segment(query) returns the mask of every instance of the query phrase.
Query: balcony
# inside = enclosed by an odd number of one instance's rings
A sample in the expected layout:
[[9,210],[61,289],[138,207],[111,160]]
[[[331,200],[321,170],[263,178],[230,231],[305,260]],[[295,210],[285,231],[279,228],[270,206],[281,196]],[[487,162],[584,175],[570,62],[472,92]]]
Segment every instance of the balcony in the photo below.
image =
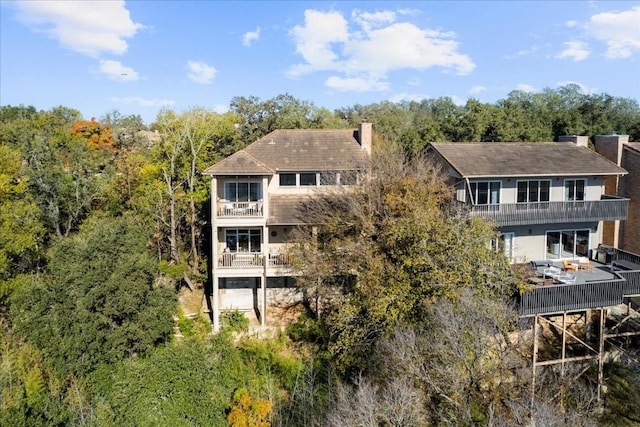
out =
[[262,201],[234,202],[223,201],[217,203],[217,217],[263,217],[263,205]]
[[491,205],[472,205],[471,214],[493,221],[500,226],[509,226],[577,222],[592,222],[618,220],[626,220],[627,214],[629,199],[613,196],[602,196],[601,200],[575,201],[564,201],[521,203],[506,203]]
[[[536,286],[519,296],[519,312],[522,317],[559,313],[567,311],[578,311],[618,305],[624,302],[625,298],[640,296],[640,256],[635,254],[616,249],[609,265],[595,263],[594,271],[579,270],[577,274],[577,280],[575,284],[559,284]],[[621,268],[616,267],[618,262],[621,262]]]
[[[237,253],[224,253],[219,255],[218,260],[218,268],[255,268],[264,266],[265,259],[263,254],[259,252],[239,252]],[[290,265],[289,256],[285,254],[273,254],[271,253],[266,256],[267,266],[270,267],[286,267]]]

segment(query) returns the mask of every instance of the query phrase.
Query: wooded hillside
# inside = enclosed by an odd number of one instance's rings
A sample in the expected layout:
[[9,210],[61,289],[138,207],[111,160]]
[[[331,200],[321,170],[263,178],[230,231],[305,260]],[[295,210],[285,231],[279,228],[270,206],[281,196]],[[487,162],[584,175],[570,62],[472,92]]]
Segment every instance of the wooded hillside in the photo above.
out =
[[[523,325],[508,302],[521,285],[520,274],[503,256],[486,252],[486,242],[497,234],[490,225],[456,210],[446,185],[420,152],[431,141],[554,141],[561,135],[629,134],[632,141],[640,140],[640,108],[636,100],[581,92],[576,84],[534,94],[517,91],[492,105],[471,99],[461,106],[446,98],[409,102],[349,106],[332,112],[286,94],[268,100],[234,97],[228,113],[219,114],[195,107],[183,112],[163,110],[152,124],[114,111],[96,120],[64,105],[44,112],[32,106],[0,106],[0,426],[231,425],[235,426],[464,425],[530,425],[532,418],[540,425],[640,425],[640,366],[634,363],[607,366],[608,395],[601,414],[594,402],[591,371],[567,387],[552,376],[541,379],[549,393],[530,401],[530,370],[527,342],[516,339]],[[303,229],[298,237],[300,285],[318,299],[339,287],[343,295],[318,309],[313,305],[279,337],[265,341],[238,335],[246,326],[242,316],[226,315],[224,331],[214,337],[206,312],[179,304],[180,297],[208,287],[210,193],[204,169],[277,128],[355,128],[364,118],[373,124],[377,144],[372,168],[376,179],[349,195],[315,200],[307,206],[309,218],[322,227],[322,246],[305,239],[311,234]],[[344,280],[358,271],[359,281]]]

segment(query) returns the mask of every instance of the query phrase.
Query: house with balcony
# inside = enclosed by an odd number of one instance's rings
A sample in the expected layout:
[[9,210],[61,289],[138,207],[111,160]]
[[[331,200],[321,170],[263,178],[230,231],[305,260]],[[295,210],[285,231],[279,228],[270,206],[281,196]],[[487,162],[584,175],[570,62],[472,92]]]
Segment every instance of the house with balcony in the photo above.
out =
[[312,195],[358,184],[361,173],[366,167],[371,151],[372,123],[363,122],[355,129],[321,130],[276,130],[205,170],[204,174],[211,176],[212,212],[212,271],[213,285],[210,297],[214,332],[220,329],[220,310],[237,309],[256,314],[263,326],[267,325],[267,309],[271,303],[289,300],[293,302],[302,299],[295,286],[295,275],[290,267],[285,248],[292,228],[305,223],[296,210],[299,204]]
[[442,165],[456,192],[456,199],[468,206],[472,214],[493,221],[501,230],[501,240],[490,243],[502,251],[514,262],[572,259],[595,256],[595,252],[603,240],[603,224],[627,219],[629,199],[605,192],[605,180],[612,178],[619,178],[627,173],[624,169],[588,148],[586,137],[567,137],[558,142],[542,143],[431,143],[426,151]]

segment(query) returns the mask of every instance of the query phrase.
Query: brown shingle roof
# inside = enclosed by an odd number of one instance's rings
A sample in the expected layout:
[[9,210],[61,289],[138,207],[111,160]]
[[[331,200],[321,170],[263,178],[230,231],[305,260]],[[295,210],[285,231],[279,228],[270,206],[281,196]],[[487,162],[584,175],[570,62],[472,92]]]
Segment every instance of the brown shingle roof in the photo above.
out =
[[[301,172],[306,171],[339,170],[361,169],[367,157],[356,137],[358,131],[350,130],[275,130],[237,153],[206,169],[204,173],[212,175],[245,174],[273,174],[279,171]],[[251,165],[250,158],[256,163]]]
[[638,153],[640,153],[640,142],[630,142],[623,145],[623,149],[627,147],[632,150]]
[[433,143],[429,145],[438,153],[463,177],[498,177],[596,175],[623,175],[627,172],[612,162],[587,148],[577,146],[571,143],[565,142],[559,143]]
[[240,150],[222,161],[208,168],[204,172],[204,174],[219,175],[235,175],[239,174],[248,175],[269,175],[274,174],[272,170],[249,154],[244,150]]

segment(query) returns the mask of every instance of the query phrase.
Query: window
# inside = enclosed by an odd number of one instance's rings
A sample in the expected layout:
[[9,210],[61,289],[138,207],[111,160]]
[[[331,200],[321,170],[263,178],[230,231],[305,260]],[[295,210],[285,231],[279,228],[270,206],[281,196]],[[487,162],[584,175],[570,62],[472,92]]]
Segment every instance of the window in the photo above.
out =
[[548,202],[550,195],[550,180],[530,180],[528,181],[518,181],[517,186],[517,203],[538,202]]
[[352,170],[350,171],[341,171],[339,174],[339,179],[340,185],[356,185],[357,183],[357,172]]
[[257,181],[255,182],[224,182],[224,199],[231,201],[257,201],[261,199],[261,183]]
[[321,172],[320,175],[320,184],[321,186],[330,185],[336,185],[337,183],[337,173],[335,172],[325,171],[327,172]]
[[584,201],[585,185],[585,179],[576,179],[574,180],[565,180],[565,201]]
[[293,187],[298,186],[315,186],[352,185],[356,185],[358,181],[358,171],[331,171],[313,172],[291,173],[280,173],[279,178],[280,186],[289,186]]
[[472,202],[477,205],[485,205],[500,204],[500,182],[496,181],[492,181],[490,182],[471,182],[470,187]]
[[225,237],[226,247],[232,252],[261,252],[261,229],[227,229],[225,232]]
[[316,174],[315,172],[313,173],[300,173],[300,186],[315,186],[316,184]]
[[490,249],[498,253],[504,253],[511,261],[513,258],[513,245],[515,233],[511,232],[505,232],[500,235],[497,239],[491,239],[489,245]]
[[296,186],[296,174],[294,173],[283,173],[279,174],[280,184],[278,185],[283,186]]
[[546,258],[553,259],[567,258],[572,259],[589,255],[589,249],[590,231],[587,229],[578,229],[574,230],[547,231],[546,235]]

